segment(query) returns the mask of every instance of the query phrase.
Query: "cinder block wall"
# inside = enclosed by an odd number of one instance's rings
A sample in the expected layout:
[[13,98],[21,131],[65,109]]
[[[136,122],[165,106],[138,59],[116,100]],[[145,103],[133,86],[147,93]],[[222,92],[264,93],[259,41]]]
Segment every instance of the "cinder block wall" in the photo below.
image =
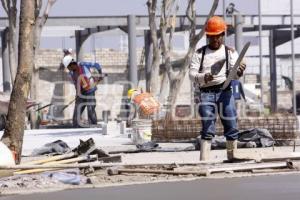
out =
[[[37,95],[38,101],[45,105],[49,103],[56,104],[49,111],[50,115],[60,119],[72,119],[74,104],[70,105],[62,114],[60,111],[65,104],[67,104],[73,100],[75,95],[75,89],[68,75],[68,72],[60,69],[60,65],[63,54],[61,49],[53,50],[45,49],[41,49],[36,57],[36,61],[38,68]],[[97,104],[96,108],[98,119],[102,119],[102,110],[111,110],[111,119],[115,119],[122,111],[123,97],[126,97],[128,84],[128,74],[127,70],[128,62],[128,53],[109,49],[96,50],[96,62],[100,63],[103,69],[103,73],[108,73],[108,85],[99,84],[96,94]],[[180,90],[182,94],[178,100],[178,104],[190,104],[190,83],[187,79]],[[139,75],[141,79],[144,79],[144,58],[142,54],[142,50],[137,51],[137,63],[139,66]],[[90,61],[94,62],[94,54],[84,54],[84,61]],[[139,85],[143,85],[145,81],[141,80]]]
[[[54,116],[56,118],[72,119],[74,104],[70,105],[62,114],[60,111],[64,104],[67,104],[73,100],[75,95],[75,89],[71,81],[67,71],[63,71],[60,67],[61,60],[63,55],[61,49],[53,50],[42,49],[38,53],[36,60],[37,65],[39,68],[38,72],[37,93],[37,100],[44,105],[50,103],[56,104],[58,106],[54,106],[49,110],[49,114]],[[111,118],[116,118],[120,113],[123,95],[126,94],[124,84],[127,79],[127,66],[128,54],[125,52],[118,52],[107,49],[96,52],[96,62],[99,62],[103,68],[103,73],[107,73],[109,84],[107,85],[99,85],[96,94],[97,104],[96,108],[98,119],[102,119],[102,110],[111,110]],[[94,61],[94,56],[90,54],[84,54],[84,61]],[[141,53],[138,54],[140,57]]]

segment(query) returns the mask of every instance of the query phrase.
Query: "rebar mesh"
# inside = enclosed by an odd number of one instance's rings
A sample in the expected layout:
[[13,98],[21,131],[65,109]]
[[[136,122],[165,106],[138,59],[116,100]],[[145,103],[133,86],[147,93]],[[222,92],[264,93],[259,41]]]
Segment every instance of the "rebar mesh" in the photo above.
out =
[[[239,130],[245,130],[255,128],[263,128],[269,130],[275,140],[293,140],[297,138],[299,131],[299,127],[297,117],[292,115],[269,115],[271,116],[256,117],[252,117],[242,118],[238,120],[238,124]],[[190,140],[195,138],[199,136],[202,125],[200,119],[191,119],[189,120],[171,120],[167,121],[163,120],[157,120],[152,122],[152,140],[160,142],[165,142],[185,140]],[[220,120],[217,120],[216,125],[216,135],[223,135],[223,128]]]

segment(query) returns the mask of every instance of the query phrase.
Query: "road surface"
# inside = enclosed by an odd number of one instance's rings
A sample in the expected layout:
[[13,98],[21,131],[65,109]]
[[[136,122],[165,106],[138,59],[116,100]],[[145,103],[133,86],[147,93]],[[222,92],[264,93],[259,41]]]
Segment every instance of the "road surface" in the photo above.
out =
[[298,174],[282,175],[264,176],[241,178],[212,179],[204,179],[193,181],[186,181],[167,183],[160,183],[136,185],[111,187],[92,189],[79,189],[62,191],[49,193],[13,196],[2,197],[1,200],[189,200],[187,199],[196,200],[214,200],[218,199],[227,200],[254,200],[258,199],[267,200],[296,200],[300,199],[300,175]]

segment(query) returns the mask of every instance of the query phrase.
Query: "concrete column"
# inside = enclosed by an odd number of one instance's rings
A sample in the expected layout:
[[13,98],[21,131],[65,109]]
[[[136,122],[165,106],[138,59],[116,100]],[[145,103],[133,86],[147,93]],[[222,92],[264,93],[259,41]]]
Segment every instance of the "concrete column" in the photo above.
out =
[[[242,15],[238,12],[236,12],[234,16],[235,30],[235,47],[238,53],[240,53],[242,51],[243,45],[243,19]],[[237,109],[240,114],[245,113],[245,104],[239,103],[238,104],[238,109]],[[241,82],[245,82],[245,76],[243,76],[240,80]]]
[[271,112],[273,113],[277,112],[277,80],[276,61],[276,47],[275,43],[276,37],[275,31],[277,30],[270,30],[269,41],[270,62],[270,90],[271,94],[270,94]]
[[146,87],[146,91],[149,92],[150,92],[150,78],[151,72],[152,58],[151,60],[153,53],[153,49],[151,40],[150,35],[150,30],[149,32],[148,30],[144,32],[144,36],[145,50],[145,73]]
[[108,85],[109,81],[108,83],[108,74],[104,74],[103,80],[103,84],[106,85]]
[[127,21],[128,19],[127,25],[128,23],[128,34],[129,52],[129,81],[135,86],[133,87],[137,87],[138,83],[138,75],[137,62],[136,41],[136,19],[135,15],[129,15]]
[[83,42],[85,41],[82,35],[80,30],[76,30],[75,33],[76,50],[76,60],[78,61],[82,61],[83,59]]
[[239,13],[238,13],[234,15],[235,29],[235,47],[238,52],[239,53],[240,53],[243,47],[243,18],[241,14]]
[[8,28],[7,28],[1,32],[2,50],[2,63],[3,69],[2,73],[3,77],[3,91],[6,92],[11,92],[11,76],[10,71],[9,56],[8,43],[7,45],[8,37]]

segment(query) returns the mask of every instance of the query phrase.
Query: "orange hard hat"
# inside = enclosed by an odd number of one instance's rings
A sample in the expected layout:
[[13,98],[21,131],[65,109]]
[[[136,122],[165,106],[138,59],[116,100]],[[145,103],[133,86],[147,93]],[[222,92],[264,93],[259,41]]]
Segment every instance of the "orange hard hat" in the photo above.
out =
[[214,16],[212,17],[208,20],[207,25],[205,29],[206,35],[218,35],[226,31],[227,27],[226,23],[225,23],[224,19],[218,16]]

